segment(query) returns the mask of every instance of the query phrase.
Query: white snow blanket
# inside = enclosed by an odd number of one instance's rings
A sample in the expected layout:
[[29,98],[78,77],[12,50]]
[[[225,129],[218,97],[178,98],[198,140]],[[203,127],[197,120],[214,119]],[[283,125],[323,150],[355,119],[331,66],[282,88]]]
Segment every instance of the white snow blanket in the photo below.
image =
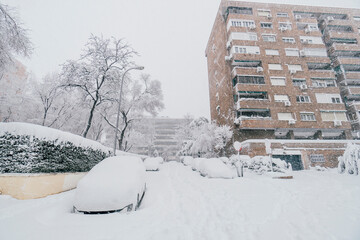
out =
[[249,172],[242,178],[226,179],[210,179],[202,177],[191,169],[175,162],[165,163],[159,172],[146,172],[147,192],[140,208],[137,212],[130,214],[84,215],[71,213],[75,191],[70,191],[40,199],[28,200],[17,200],[0,194],[0,238],[6,240],[20,240],[24,239],[37,240],[97,240],[102,239],[115,240],[119,239],[134,240],[170,240],[174,239],[185,240],[235,240],[239,239],[256,240],[268,239],[283,240],[315,240],[332,239],[351,240],[360,239],[360,186],[360,178],[349,175],[339,175],[336,170],[322,171],[293,171],[293,180],[280,180]]
[[187,166],[191,166],[194,159],[193,157],[189,156],[184,156],[183,159],[183,164]]
[[138,200],[142,195],[145,190],[145,168],[143,162],[139,157],[125,156],[114,156],[105,159],[93,167],[89,173],[79,181],[76,191],[74,205],[77,210],[82,211],[87,211],[92,212],[118,210],[132,204],[134,210]]
[[209,159],[205,159],[200,162],[199,165],[198,169],[202,176],[206,176],[210,178],[223,178],[228,179],[236,177],[237,175],[235,168],[233,168],[225,164],[221,159],[217,158],[211,158]]
[[199,167],[200,163],[204,160],[206,160],[206,158],[194,158],[192,162],[191,163],[192,170],[197,171],[199,170]]
[[158,171],[160,167],[160,164],[164,163],[163,162],[163,158],[161,157],[149,157],[144,160],[145,167],[147,171]]

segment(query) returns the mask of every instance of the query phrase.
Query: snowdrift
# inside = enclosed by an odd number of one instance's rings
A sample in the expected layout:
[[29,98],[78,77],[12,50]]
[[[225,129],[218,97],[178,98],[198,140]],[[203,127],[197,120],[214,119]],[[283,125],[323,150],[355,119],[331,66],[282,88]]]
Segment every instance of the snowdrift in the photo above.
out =
[[206,159],[201,161],[199,164],[198,169],[200,173],[202,176],[206,176],[210,178],[224,178],[229,179],[233,178],[237,176],[235,169],[225,164],[221,159],[217,158],[209,158],[211,159]]
[[164,161],[162,157],[149,157],[144,160],[145,167],[147,171],[158,171],[160,167],[160,163],[161,165]]

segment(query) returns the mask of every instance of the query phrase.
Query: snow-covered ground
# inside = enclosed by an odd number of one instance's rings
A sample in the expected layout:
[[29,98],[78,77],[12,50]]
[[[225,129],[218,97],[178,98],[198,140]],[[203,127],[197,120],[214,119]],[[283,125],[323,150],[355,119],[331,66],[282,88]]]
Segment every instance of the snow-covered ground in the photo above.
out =
[[177,163],[164,163],[159,172],[147,172],[147,191],[141,208],[136,212],[101,215],[87,215],[71,213],[75,190],[41,199],[29,200],[16,200],[6,196],[0,196],[0,239],[34,239],[38,240],[47,239],[142,239],[166,240],[177,239],[195,240],[204,239],[288,239],[360,239],[360,176],[341,175],[333,171],[318,172],[313,170],[293,172],[294,180],[273,179],[268,175],[256,175],[245,171],[245,178],[225,179],[210,179],[202,177],[190,167]]

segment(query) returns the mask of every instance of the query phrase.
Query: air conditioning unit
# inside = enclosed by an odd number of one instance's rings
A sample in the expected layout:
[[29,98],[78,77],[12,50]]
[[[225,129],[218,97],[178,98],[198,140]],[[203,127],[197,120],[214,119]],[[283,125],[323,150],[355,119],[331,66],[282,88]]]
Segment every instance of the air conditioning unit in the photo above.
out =
[[251,25],[250,24],[249,29],[254,30],[256,29],[256,26],[255,25]]
[[231,46],[231,41],[228,41],[226,44],[226,48],[229,49]]
[[305,57],[306,55],[304,50],[300,50],[299,53],[299,54],[301,57]]
[[263,68],[261,67],[257,67],[257,72],[260,73],[258,72],[263,72]]
[[335,128],[337,126],[341,126],[342,124],[342,122],[338,120],[335,120],[334,123]]
[[298,20],[299,20],[303,17],[300,15],[295,15],[295,19]]
[[280,29],[279,30],[283,32],[287,30],[287,28],[283,26],[278,28]]
[[297,122],[293,119],[291,119],[290,121],[289,119],[289,124],[292,125],[296,123]]
[[300,89],[303,90],[309,89],[307,88],[309,87],[305,84],[301,84],[303,85],[300,85]]
[[330,16],[328,16],[327,19],[329,22],[334,21],[334,17]]
[[271,13],[270,15],[269,13],[267,16],[268,19],[271,19],[272,17]]
[[225,61],[231,61],[233,59],[233,55],[231,53],[229,56],[225,56]]
[[291,106],[291,102],[289,101],[284,101],[284,105],[287,106]]
[[296,74],[297,71],[293,69],[289,71],[290,73],[290,74],[294,75],[292,74]]

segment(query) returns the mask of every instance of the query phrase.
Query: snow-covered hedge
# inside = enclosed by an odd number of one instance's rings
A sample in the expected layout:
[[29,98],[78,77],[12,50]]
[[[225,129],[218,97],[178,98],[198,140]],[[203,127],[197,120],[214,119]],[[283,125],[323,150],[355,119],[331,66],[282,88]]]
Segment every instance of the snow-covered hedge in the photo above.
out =
[[339,157],[339,161],[338,168],[339,173],[346,173],[351,174],[358,175],[360,170],[360,145],[352,144],[348,144],[343,156]]
[[88,171],[99,162],[110,155],[109,149],[99,143],[73,134],[50,128],[32,124],[24,123],[0,123],[0,173],[39,173],[62,172],[84,172]]
[[190,156],[184,156],[182,161],[184,165],[189,166],[191,166],[192,162],[193,162],[194,158]]

